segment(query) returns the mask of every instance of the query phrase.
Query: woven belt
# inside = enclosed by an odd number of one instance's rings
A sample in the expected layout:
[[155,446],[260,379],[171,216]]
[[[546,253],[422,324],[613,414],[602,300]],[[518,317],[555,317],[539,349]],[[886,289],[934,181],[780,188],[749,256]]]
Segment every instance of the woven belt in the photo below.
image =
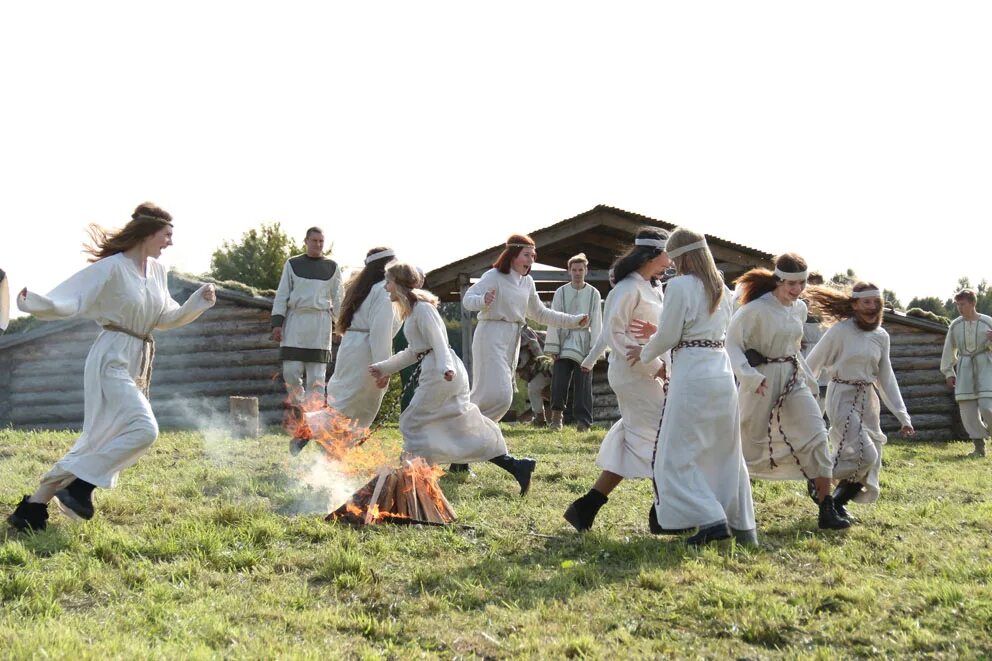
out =
[[841,438],[839,442],[833,467],[836,468],[849,430],[852,416],[857,408],[859,419],[858,435],[860,443],[860,450],[858,463],[855,469],[855,477],[861,469],[864,455],[864,440],[861,434],[864,414],[869,388],[873,383],[868,381],[848,380],[835,377],[830,380],[836,383],[852,386],[856,388],[853,405],[846,418]]
[[797,382],[799,373],[799,364],[797,355],[790,355],[781,357],[765,358],[764,362],[768,364],[779,363],[791,363],[794,369],[792,375],[783,388],[770,412],[768,426],[769,465],[772,470],[778,466],[773,457],[773,447],[772,430],[773,422],[777,423],[778,431],[805,479],[811,479],[804,469],[792,445],[789,441],[782,426],[781,413],[785,399]]
[[155,344],[154,337],[150,334],[144,335],[123,327],[112,324],[107,324],[102,326],[105,331],[125,334],[134,338],[141,340],[143,343],[142,355],[137,377],[135,382],[140,391],[148,398],[150,394],[150,386],[152,374],[152,365],[155,353]]
[[680,342],[672,350],[673,353],[683,348],[698,348],[721,349],[725,348],[725,341],[702,339],[704,340],[693,340]]

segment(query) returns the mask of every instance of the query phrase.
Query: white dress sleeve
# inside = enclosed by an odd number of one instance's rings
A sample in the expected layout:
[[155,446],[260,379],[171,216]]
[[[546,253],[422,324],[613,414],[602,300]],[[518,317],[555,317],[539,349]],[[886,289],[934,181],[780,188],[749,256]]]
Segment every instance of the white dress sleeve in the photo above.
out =
[[685,321],[688,315],[690,302],[683,282],[671,281],[668,286],[657,329],[642,350],[641,361],[647,363],[660,358],[678,344],[682,337]]
[[214,305],[214,302],[208,302],[203,296],[209,285],[203,285],[187,299],[185,303],[181,305],[176,302],[166,290],[167,303],[165,311],[156,324],[155,328],[159,330],[166,330],[183,326],[189,324]]
[[526,316],[531,319],[535,320],[549,327],[557,326],[565,328],[579,328],[579,323],[583,315],[574,315],[549,309],[540,299],[536,290],[536,285],[531,278],[530,283],[531,288],[527,304],[527,309]]
[[899,389],[890,359],[890,339],[886,334],[884,338],[877,382],[880,398],[885,405],[899,421],[902,426],[911,426],[911,420]]
[[455,372],[455,368],[448,345],[447,332],[440,314],[434,306],[425,302],[418,302],[415,307],[423,307],[419,315],[419,322],[421,331],[435,356],[435,361],[441,375],[449,371]]
[[605,348],[605,344],[597,351],[595,350],[599,343],[598,339],[602,333],[603,327],[603,323],[602,300],[598,290],[594,288],[592,292],[593,302],[589,324],[591,336],[595,341],[595,346],[592,346],[587,357],[592,356],[594,363]]
[[[408,346],[384,360],[372,364],[371,367],[376,367],[385,374],[394,374],[417,362],[416,353],[412,347]],[[408,317],[404,323],[404,325],[411,323],[412,318]]]
[[956,373],[955,368],[957,357],[957,349],[954,338],[954,323],[948,329],[946,335],[941,358],[940,371],[944,374],[945,378],[955,377]]
[[25,295],[17,295],[17,305],[20,310],[30,313],[43,320],[69,319],[78,317],[92,319],[99,317],[98,302],[102,291],[113,273],[115,257],[111,256],[100,260],[81,270],[59,285],[45,296],[28,291]]
[[588,369],[592,369],[597,362],[602,358],[606,351],[609,337],[608,329],[606,326],[602,326],[591,348],[589,353],[583,361],[581,367]]
[[[544,352],[550,354],[558,354],[561,350],[558,327],[550,326],[547,330]],[[550,308],[555,311],[563,311],[563,288],[559,288],[555,291]]]
[[485,294],[492,289],[498,289],[498,283],[496,277],[497,270],[491,269],[485,272],[479,280],[467,289],[462,299],[462,306],[467,310],[477,312],[481,311],[486,306],[484,300]]
[[764,375],[754,367],[750,366],[745,355],[745,336],[752,328],[755,323],[751,309],[745,304],[734,314],[729,325],[727,334],[726,347],[734,371],[743,390],[754,393],[765,379]]
[[830,328],[819,340],[806,358],[807,365],[814,378],[819,378],[821,373],[825,370],[827,365],[833,365],[837,359],[843,342],[840,336],[843,327],[838,324]]

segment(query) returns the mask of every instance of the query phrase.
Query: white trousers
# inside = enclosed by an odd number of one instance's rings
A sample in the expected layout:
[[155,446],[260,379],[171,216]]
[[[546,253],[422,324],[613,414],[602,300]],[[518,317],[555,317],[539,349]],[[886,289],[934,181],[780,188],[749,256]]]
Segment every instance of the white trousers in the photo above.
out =
[[[310,403],[316,401],[322,406],[325,400],[326,374],[327,364],[318,362],[284,361],[283,366],[284,379],[291,403],[298,406],[305,402]],[[304,386],[304,375],[307,380]]]
[[976,440],[983,439],[989,436],[992,429],[992,398],[982,398],[970,400],[958,400],[962,421],[970,439]]

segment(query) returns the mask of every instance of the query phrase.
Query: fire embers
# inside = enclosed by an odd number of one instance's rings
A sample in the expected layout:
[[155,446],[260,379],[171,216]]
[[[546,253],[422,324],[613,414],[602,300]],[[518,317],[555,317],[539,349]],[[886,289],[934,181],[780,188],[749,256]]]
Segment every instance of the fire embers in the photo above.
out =
[[375,477],[359,490],[343,505],[326,517],[328,521],[342,521],[355,525],[364,525],[382,522],[399,523],[415,523],[433,525],[443,525],[456,520],[455,512],[441,490],[438,481],[443,472],[439,467],[431,466],[420,457],[407,461],[398,469],[382,468]]

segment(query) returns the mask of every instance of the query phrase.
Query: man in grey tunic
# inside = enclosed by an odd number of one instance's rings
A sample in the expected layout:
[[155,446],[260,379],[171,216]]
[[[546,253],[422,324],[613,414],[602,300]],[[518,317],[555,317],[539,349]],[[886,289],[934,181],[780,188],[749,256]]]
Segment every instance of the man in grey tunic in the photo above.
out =
[[[324,406],[327,366],[331,359],[331,350],[333,317],[343,298],[342,278],[337,263],[323,256],[324,234],[319,227],[310,227],[305,236],[306,253],[291,258],[286,262],[273,304],[272,317],[272,339],[280,343],[280,358],[283,362],[283,372],[290,403],[298,412],[305,404],[317,408]],[[307,438],[293,438],[290,443],[290,453],[296,455],[307,444]]]
[[992,318],[976,311],[977,297],[971,289],[963,289],[955,295],[954,301],[961,315],[951,323],[946,335],[940,368],[945,377],[949,388],[953,387],[964,427],[975,445],[970,457],[986,457],[985,439],[992,429]]

